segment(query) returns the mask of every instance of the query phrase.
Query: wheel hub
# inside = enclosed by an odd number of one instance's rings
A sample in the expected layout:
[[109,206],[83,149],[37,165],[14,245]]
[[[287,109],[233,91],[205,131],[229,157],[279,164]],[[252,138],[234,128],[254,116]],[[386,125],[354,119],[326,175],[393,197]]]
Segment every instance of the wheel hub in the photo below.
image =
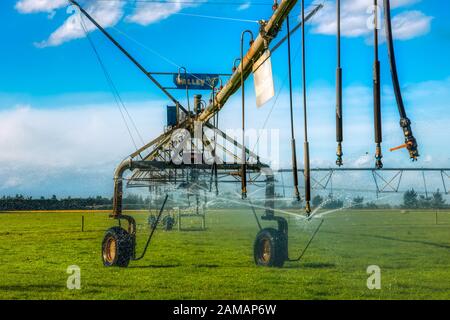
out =
[[116,257],[116,250],[117,246],[116,239],[115,239],[112,237],[110,237],[107,241],[103,255],[104,256],[104,260],[112,264]]
[[270,242],[268,239],[264,239],[262,245],[262,253],[261,257],[264,262],[266,262],[270,261],[271,253],[271,247]]

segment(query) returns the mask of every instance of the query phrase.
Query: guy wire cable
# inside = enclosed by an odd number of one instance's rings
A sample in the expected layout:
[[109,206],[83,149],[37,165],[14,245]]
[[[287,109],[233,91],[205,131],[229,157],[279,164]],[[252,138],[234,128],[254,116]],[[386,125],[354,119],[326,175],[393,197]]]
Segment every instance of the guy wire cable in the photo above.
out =
[[183,13],[177,12],[179,13],[171,13],[175,15],[176,15],[192,17],[200,18],[213,19],[230,21],[239,22],[255,23],[259,23],[260,22],[256,20],[244,19],[232,18],[228,17],[214,16],[197,14]]
[[123,114],[122,108],[125,110],[140,139],[144,144],[142,137],[139,132],[131,116],[128,112],[124,103],[107,69],[102,60],[100,55],[93,42],[88,32],[83,20],[83,18],[80,14],[80,23],[88,41],[94,53],[103,72],[115,100],[118,107],[123,120],[134,147],[138,150],[138,148],[125,117],[124,112]]
[[[228,6],[239,6],[246,5],[249,1],[211,1],[205,2],[190,0],[90,0],[88,1],[107,2],[122,2],[127,5],[144,4],[165,4],[172,5],[177,4],[200,5],[205,5]],[[266,6],[270,3],[260,2],[252,2],[250,6]]]

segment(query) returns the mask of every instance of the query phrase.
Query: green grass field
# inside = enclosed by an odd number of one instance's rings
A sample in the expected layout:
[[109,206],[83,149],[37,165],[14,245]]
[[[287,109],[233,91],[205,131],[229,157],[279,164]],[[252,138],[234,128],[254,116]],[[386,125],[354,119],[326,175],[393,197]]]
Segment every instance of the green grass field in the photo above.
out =
[[[0,213],[0,299],[450,299],[450,212],[439,212],[437,225],[434,212],[360,211],[339,212],[326,216],[324,224],[301,262],[287,263],[283,269],[272,269],[256,267],[253,262],[252,247],[257,228],[250,210],[210,211],[207,220],[207,231],[167,232],[158,230],[144,260],[131,263],[128,269],[104,268],[100,256],[101,241],[105,230],[114,224],[104,213]],[[290,256],[297,256],[318,224],[318,220],[307,223],[290,218]],[[382,273],[382,290],[368,290],[366,269],[369,265],[379,265]],[[66,286],[67,276],[66,270],[69,265],[78,265],[81,269],[81,290],[68,290]],[[138,254],[142,249],[147,231],[145,214],[136,214],[140,224]],[[85,215],[85,232],[81,232],[81,215]]]

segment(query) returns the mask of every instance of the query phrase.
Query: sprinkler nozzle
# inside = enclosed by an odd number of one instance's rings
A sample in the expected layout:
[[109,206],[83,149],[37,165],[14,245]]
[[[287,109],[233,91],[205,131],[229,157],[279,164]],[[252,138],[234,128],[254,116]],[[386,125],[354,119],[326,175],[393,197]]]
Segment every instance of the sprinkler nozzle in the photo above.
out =
[[382,159],[383,157],[380,143],[379,142],[376,146],[376,152],[375,156],[376,162],[376,168],[378,169],[382,169],[383,167]]
[[336,155],[337,155],[336,165],[340,167],[343,166],[343,161],[342,157],[343,155],[342,148],[342,144],[340,143],[338,143]]
[[403,130],[405,138],[405,144],[408,151],[412,160],[412,161],[416,161],[419,156],[417,141],[413,135],[411,128],[411,122],[408,118],[405,118],[401,119],[400,124]]
[[294,191],[295,197],[299,203],[301,201],[300,192],[299,194],[298,186],[294,186]]
[[243,188],[242,191],[242,198],[243,200],[247,198],[247,192],[246,188]]
[[312,210],[311,211],[311,206],[309,201],[306,202],[305,210],[307,217],[310,217]]

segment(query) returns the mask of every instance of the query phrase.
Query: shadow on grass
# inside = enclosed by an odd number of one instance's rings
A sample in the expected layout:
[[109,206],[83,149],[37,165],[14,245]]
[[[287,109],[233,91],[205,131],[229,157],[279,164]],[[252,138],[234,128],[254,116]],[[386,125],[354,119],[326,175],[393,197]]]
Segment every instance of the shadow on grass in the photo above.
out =
[[220,265],[212,264],[197,264],[193,265],[194,267],[201,268],[218,268],[219,266]]
[[[142,266],[130,266],[127,268],[132,269],[156,269],[175,268],[183,266],[180,264],[166,264],[156,265],[152,264],[154,265]],[[216,264],[194,264],[193,267],[198,268],[219,268],[220,266]]]
[[286,265],[282,268],[287,269],[329,269],[334,268],[337,266],[333,263],[327,263],[323,262],[323,263],[318,262],[304,263],[298,262],[290,265]]
[[36,290],[49,292],[60,291],[66,289],[65,286],[57,285],[49,285],[43,284],[41,285],[1,285],[0,287],[0,291],[21,291],[26,292]]
[[322,262],[324,263],[317,262],[317,263],[312,262],[310,263],[305,263],[300,265],[300,267],[312,269],[322,269],[335,268],[337,264],[331,263]]
[[162,265],[157,265],[139,266],[129,266],[128,269],[159,269],[172,268],[176,268],[182,266],[179,264],[160,264]]
[[349,235],[361,237],[378,239],[392,241],[406,243],[418,244],[436,247],[436,248],[449,249],[450,249],[450,245],[439,243],[427,241],[402,239],[393,237],[376,235],[364,234],[359,234],[347,233],[331,231],[324,231],[324,233],[328,233],[342,235]]
[[391,237],[384,236],[368,235],[367,236],[369,237],[386,240],[388,240],[406,243],[412,243],[426,245],[437,247],[437,248],[450,249],[450,245],[446,245],[444,244],[426,241],[414,240],[408,240]]

